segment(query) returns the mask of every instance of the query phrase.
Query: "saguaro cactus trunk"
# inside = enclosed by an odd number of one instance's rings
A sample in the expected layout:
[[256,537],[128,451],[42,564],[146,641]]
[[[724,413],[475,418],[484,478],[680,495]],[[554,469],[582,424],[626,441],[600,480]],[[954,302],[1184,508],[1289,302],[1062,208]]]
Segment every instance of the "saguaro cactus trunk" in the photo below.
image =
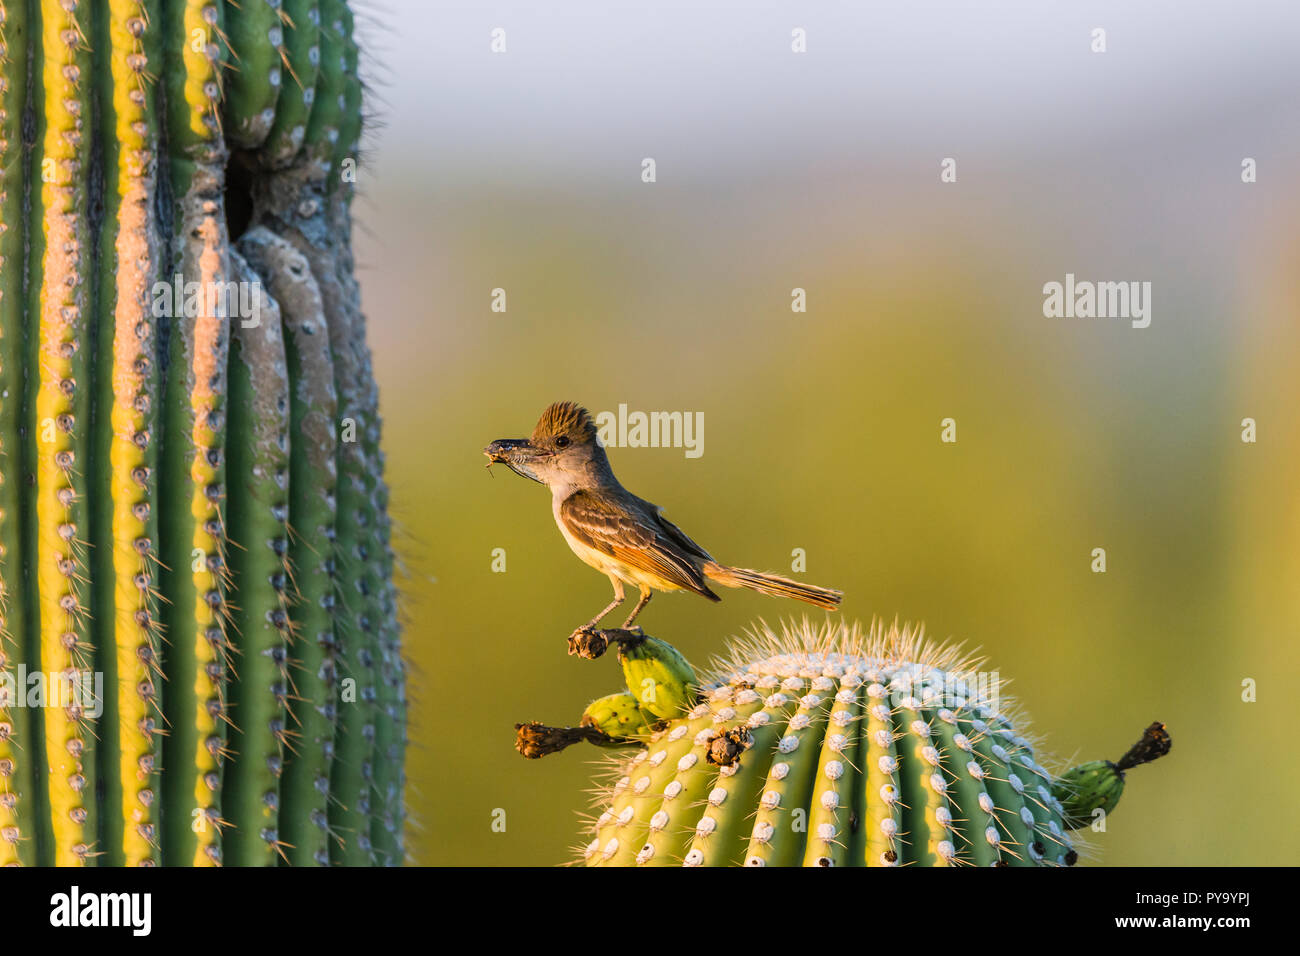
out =
[[362,116],[353,16],[341,0],[0,0],[0,864],[394,864],[402,862],[405,696],[378,405],[348,237]]

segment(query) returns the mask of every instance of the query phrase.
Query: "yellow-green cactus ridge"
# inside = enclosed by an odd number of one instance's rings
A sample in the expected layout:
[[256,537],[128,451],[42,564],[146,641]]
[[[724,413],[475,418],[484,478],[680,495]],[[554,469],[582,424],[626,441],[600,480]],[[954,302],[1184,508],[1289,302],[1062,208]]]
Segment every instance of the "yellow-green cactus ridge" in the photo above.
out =
[[359,54],[345,0],[0,0],[0,865],[313,865],[403,863],[405,691],[378,408],[349,238],[363,114]]
[[113,543],[96,551],[96,643],[116,653],[101,655],[105,677],[103,732],[105,749],[119,752],[118,766],[102,774],[105,796],[100,847],[103,861],[117,866],[159,863],[159,772],[161,768],[161,637],[157,583],[159,569],[157,491],[160,390],[161,378],[155,356],[160,325],[150,306],[154,284],[163,278],[166,245],[158,218],[159,141],[158,88],[152,77],[161,64],[158,4],[139,0],[116,0],[99,11],[94,36],[108,53],[97,66],[99,73],[105,211],[100,231],[99,302],[96,312],[96,400],[102,423],[95,430],[95,461],[108,464],[95,470],[93,539]]
[[95,708],[91,630],[88,491],[91,423],[90,326],[93,313],[94,262],[89,205],[93,76],[88,44],[91,4],[71,1],[41,5],[39,31],[43,108],[37,123],[42,156],[39,198],[33,189],[32,225],[41,231],[41,255],[31,263],[36,308],[33,421],[35,432],[37,607],[42,665],[60,690],[91,689],[87,695],[70,694],[59,706],[45,706],[44,754],[48,769],[47,789],[57,865],[82,864],[93,851],[95,826],[96,738],[91,722]]

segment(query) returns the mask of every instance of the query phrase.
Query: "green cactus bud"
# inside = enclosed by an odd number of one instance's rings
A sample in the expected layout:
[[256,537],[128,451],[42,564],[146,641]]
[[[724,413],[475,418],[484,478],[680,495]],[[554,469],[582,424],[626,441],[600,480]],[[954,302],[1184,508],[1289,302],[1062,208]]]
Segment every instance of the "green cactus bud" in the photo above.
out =
[[[925,641],[920,630],[876,625],[868,632],[836,622],[817,628],[805,621],[776,633],[764,628],[752,633],[702,679],[703,701],[657,725],[642,750],[614,765],[615,783],[602,796],[585,855],[588,865],[1071,866],[1079,853],[1066,828],[1067,811],[995,672],[982,671],[982,662]],[[672,660],[661,641],[637,659]]]
[[632,739],[648,736],[650,732],[650,724],[636,697],[629,692],[624,691],[600,698],[589,704],[582,716],[581,726],[593,729],[611,738],[605,745],[622,746]]
[[1125,783],[1124,775],[1118,771],[1115,764],[1105,759],[1085,763],[1066,771],[1053,785],[1053,795],[1062,802],[1065,812],[1064,825],[1071,830],[1089,826],[1095,819],[1095,811],[1100,810],[1107,814],[1117,805],[1124,789]]
[[[378,401],[350,245],[352,180],[329,176],[346,159],[353,174],[363,115],[357,50],[346,0],[0,0],[0,865],[390,864],[403,862],[405,692]],[[35,708],[7,693],[19,672],[55,677],[60,699]]]
[[694,669],[676,649],[667,643],[647,636],[619,640],[619,658],[627,687],[645,711],[657,719],[678,717],[694,705],[697,682]]
[[1150,762],[1168,753],[1171,747],[1171,739],[1163,724],[1155,722],[1146,729],[1142,738],[1116,763],[1105,760],[1091,761],[1066,771],[1052,785],[1052,795],[1062,803],[1065,813],[1065,825],[1071,829],[1079,829],[1091,825],[1096,818],[1098,809],[1106,816],[1113,811],[1124,791],[1126,771],[1141,764]]

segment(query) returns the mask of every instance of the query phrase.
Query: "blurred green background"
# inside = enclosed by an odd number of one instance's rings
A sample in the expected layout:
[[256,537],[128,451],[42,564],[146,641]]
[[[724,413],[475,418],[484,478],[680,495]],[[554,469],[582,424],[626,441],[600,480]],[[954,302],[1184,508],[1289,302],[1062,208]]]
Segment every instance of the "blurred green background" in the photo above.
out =
[[[524,6],[447,4],[376,40],[380,110],[361,201],[363,287],[380,379],[395,515],[400,525],[412,706],[409,801],[413,855],[420,864],[549,865],[571,860],[597,751],[583,747],[532,763],[513,752],[514,722],[574,723],[588,700],[620,688],[617,662],[567,658],[564,637],[609,601],[609,582],[572,556],[553,524],[548,493],[500,468],[485,472],[481,448],[494,438],[526,436],[548,402],[704,413],[704,455],[689,460],[680,448],[610,449],[617,475],[724,562],[789,573],[792,548],[807,550],[807,580],[845,590],[844,616],[924,621],[928,635],[980,648],[1011,685],[1059,761],[1119,757],[1153,718],[1168,723],[1175,749],[1158,764],[1136,770],[1093,860],[1110,865],[1292,863],[1299,774],[1288,735],[1300,665],[1300,429],[1300,311],[1297,62],[1278,41],[1297,19],[1287,7],[1261,3],[1252,26],[1159,5],[1139,12],[1104,4],[1083,18],[1014,4],[974,42],[958,5],[929,4],[869,22],[843,5],[810,14],[728,5],[695,14],[678,34],[643,12],[579,4],[587,16],[548,19]],[[753,621],[803,615],[804,605],[728,590],[717,606],[683,593],[657,597],[638,622],[701,664]],[[1045,319],[1042,286],[1070,272],[1081,279],[1152,282],[1153,322],[1144,330],[1115,319]],[[1093,18],[1110,28],[1108,61],[1087,50]],[[791,15],[810,32],[806,60],[789,53]],[[506,28],[510,53],[490,55],[489,30]],[[957,158],[958,182],[939,183],[939,161]],[[1260,182],[1240,182],[1244,156],[1257,159]],[[808,313],[791,313],[792,288],[807,289]],[[940,443],[940,421],[956,419],[958,443]],[[644,156],[658,161],[658,182],[640,182]],[[1258,443],[1240,441],[1244,417],[1258,421]],[[490,311],[492,289],[506,289],[508,312]],[[1095,547],[1107,549],[1107,573],[1090,571]],[[495,548],[505,549],[507,572],[492,573]],[[1241,700],[1246,679],[1258,682],[1256,703]]]

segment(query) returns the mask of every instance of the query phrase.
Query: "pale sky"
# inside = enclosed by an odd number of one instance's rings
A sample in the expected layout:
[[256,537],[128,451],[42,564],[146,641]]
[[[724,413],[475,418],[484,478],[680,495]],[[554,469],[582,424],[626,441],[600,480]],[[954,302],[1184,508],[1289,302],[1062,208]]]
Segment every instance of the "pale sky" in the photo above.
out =
[[[679,156],[685,174],[808,153],[901,157],[910,149],[1043,151],[1121,145],[1125,139],[1172,138],[1208,131],[1231,138],[1234,125],[1258,127],[1293,145],[1300,139],[1300,4],[1289,0],[1214,2],[902,2],[719,2],[571,0],[562,3],[423,0],[359,0],[359,20],[379,90],[385,127],[372,141],[387,168],[466,169],[489,167],[609,171],[611,158],[632,154]],[[791,30],[806,30],[807,53],[791,53]],[[491,30],[505,30],[507,53],[490,52]],[[1105,29],[1107,53],[1092,53],[1092,30]]]

